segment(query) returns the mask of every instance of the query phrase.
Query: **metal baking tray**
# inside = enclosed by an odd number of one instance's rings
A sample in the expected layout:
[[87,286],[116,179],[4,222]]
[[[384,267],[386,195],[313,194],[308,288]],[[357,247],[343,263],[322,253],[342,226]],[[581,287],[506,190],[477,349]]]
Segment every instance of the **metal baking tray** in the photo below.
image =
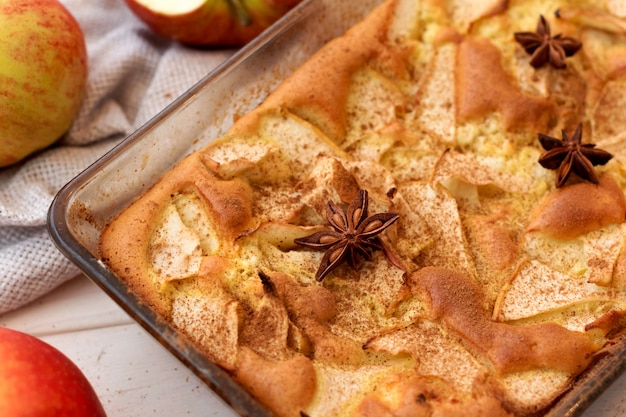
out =
[[[145,329],[219,395],[241,416],[268,416],[273,415],[235,382],[225,371],[206,359],[172,327],[160,319],[129,290],[124,282],[110,272],[97,256],[98,239],[105,225],[131,202],[149,188],[172,166],[190,153],[203,147],[226,132],[237,117],[253,109],[285,78],[328,41],[342,33],[360,20],[382,0],[375,0],[305,0],[279,21],[205,77],[151,120],[63,187],[54,199],[48,214],[48,229],[52,239],[59,249]],[[622,371],[626,363],[626,342],[621,342],[582,376],[575,385],[549,412],[549,416],[578,416]]]

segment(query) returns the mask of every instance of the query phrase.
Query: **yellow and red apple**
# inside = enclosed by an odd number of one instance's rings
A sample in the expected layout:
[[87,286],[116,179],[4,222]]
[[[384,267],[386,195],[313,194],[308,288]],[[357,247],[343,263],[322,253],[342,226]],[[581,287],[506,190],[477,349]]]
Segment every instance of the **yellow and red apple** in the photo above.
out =
[[163,36],[186,44],[200,46],[239,46],[251,40],[302,0],[179,0],[175,1],[167,0],[125,0],[130,9],[155,32]]
[[81,103],[87,79],[87,54],[83,32],[74,18],[63,5],[56,0],[0,0],[0,167],[8,166],[21,160],[32,153],[54,143],[67,131],[74,119]]
[[22,332],[6,328],[0,328],[0,415],[15,417],[106,417],[105,412],[94,390],[83,373],[70,359],[58,350],[40,339]]

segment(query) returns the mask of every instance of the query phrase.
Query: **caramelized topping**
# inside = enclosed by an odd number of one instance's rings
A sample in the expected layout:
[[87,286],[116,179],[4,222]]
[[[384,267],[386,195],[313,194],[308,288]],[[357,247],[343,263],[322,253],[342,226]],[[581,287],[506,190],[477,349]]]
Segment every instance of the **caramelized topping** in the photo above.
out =
[[574,375],[583,370],[592,359],[594,353],[598,348],[585,333],[571,331],[553,322],[548,322],[526,325],[515,325],[493,321],[484,307],[484,293],[474,279],[465,274],[439,267],[424,267],[408,276],[408,284],[413,292],[425,294],[433,312],[433,319],[439,319],[447,328],[460,336],[463,343],[483,354],[491,361],[498,372],[502,374],[528,371],[535,369],[550,369],[562,371]]
[[327,217],[332,229],[324,230],[303,238],[295,239],[295,243],[312,248],[326,250],[316,274],[316,279],[321,282],[327,274],[345,261],[353,268],[358,254],[370,261],[372,250],[382,249],[389,254],[377,236],[399,219],[399,215],[394,212],[380,213],[368,217],[368,195],[366,190],[360,190],[345,212],[333,202],[329,201],[326,207]]
[[595,148],[595,144],[581,144],[582,130],[582,124],[579,124],[573,136],[569,137],[563,129],[562,134],[562,140],[539,133],[538,137],[541,144],[546,151],[540,157],[538,161],[545,168],[553,170],[557,170],[556,187],[558,188],[564,185],[573,170],[580,177],[597,185],[599,181],[593,167],[596,165],[604,165],[612,158],[611,154],[603,150]]
[[488,115],[493,112],[501,114],[505,129],[509,130],[526,129],[534,131],[542,131],[556,124],[557,114],[554,102],[544,97],[529,94],[521,90],[518,86],[511,82],[510,76],[502,65],[502,55],[496,46],[488,40],[467,38],[459,44],[455,72],[455,83],[457,122],[465,122]]
[[564,241],[577,238],[582,235],[612,224],[623,223],[626,215],[626,201],[622,189],[611,175],[605,174],[599,177],[599,183],[596,185],[584,182],[557,189],[550,193],[540,200],[531,214],[527,232],[540,232],[554,239]]
[[582,46],[581,42],[570,37],[563,37],[559,34],[552,36],[549,24],[544,16],[540,16],[537,26],[536,32],[516,32],[514,35],[515,39],[525,50],[531,57],[530,64],[535,68],[541,67],[549,62],[554,68],[561,69],[566,67],[565,58],[574,55]]

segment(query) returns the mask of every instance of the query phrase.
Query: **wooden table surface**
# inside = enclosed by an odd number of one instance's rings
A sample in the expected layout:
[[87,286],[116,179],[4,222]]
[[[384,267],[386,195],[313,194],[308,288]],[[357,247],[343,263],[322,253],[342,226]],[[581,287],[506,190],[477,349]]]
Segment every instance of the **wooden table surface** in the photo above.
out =
[[[235,413],[215,394],[132,319],[100,289],[86,277],[80,276],[69,281],[46,296],[23,308],[0,316],[0,326],[16,329],[35,335],[61,350],[81,368],[96,390],[109,417],[166,416],[193,416],[236,417]],[[613,383],[584,413],[584,417],[626,417],[626,373]]]

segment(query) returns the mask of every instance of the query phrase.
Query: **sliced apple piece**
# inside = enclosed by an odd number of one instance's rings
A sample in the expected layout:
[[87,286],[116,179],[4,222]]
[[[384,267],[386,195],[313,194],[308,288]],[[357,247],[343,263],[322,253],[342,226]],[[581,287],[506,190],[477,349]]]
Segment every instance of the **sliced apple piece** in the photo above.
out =
[[610,32],[619,33],[626,33],[626,20],[613,15],[599,8],[591,7],[568,6],[564,6],[558,9],[558,17],[566,21],[570,21],[580,25],[594,28]]
[[380,250],[372,253],[372,262],[360,260],[359,268],[355,269],[349,267],[339,268],[328,279],[328,285],[333,285],[333,292],[336,298],[337,313],[329,322],[332,333],[359,341],[361,345],[374,336],[404,323],[405,317],[397,317],[398,306],[410,296],[409,292],[404,283],[404,272],[387,260]]
[[589,282],[599,285],[607,287],[611,285],[617,259],[624,245],[625,228],[623,223],[619,225],[612,225],[600,231],[593,232],[587,235],[584,240],[584,250],[589,272]]
[[546,369],[542,370],[534,370],[504,375],[501,383],[505,392],[505,397],[504,402],[511,408],[521,411],[524,415],[534,413],[549,405],[571,385],[571,377],[565,372]]
[[197,232],[186,227],[174,206],[168,206],[163,215],[163,222],[156,229],[150,243],[150,254],[151,266],[161,280],[163,285],[169,281],[187,278],[197,274],[200,269],[202,251],[200,245],[200,239]]
[[242,328],[240,334],[240,345],[248,347],[265,359],[280,361],[288,359],[293,353],[288,350],[288,339],[290,323],[287,311],[280,299],[274,294],[267,294],[267,290],[257,307],[248,316],[246,321],[242,324]]
[[[581,32],[580,39],[585,46],[582,51],[589,59],[589,62],[595,73],[603,80],[607,80],[616,79],[626,74],[626,44],[623,42],[626,37],[626,33],[615,33],[593,28],[587,28]],[[613,104],[616,107],[620,106],[617,102]]]
[[410,325],[376,337],[368,342],[365,346],[366,349],[385,352],[395,355],[406,353],[410,354],[416,362],[416,371],[421,375],[431,375],[438,376],[452,385],[468,393],[472,393],[472,387],[476,378],[484,378],[487,373],[487,369],[457,341],[449,335],[437,324],[428,320],[422,319]]
[[495,15],[504,11],[508,6],[508,2],[504,0],[469,0],[448,0],[448,11],[451,16],[453,21],[457,23],[459,29],[462,33],[466,33],[470,28],[472,23],[482,18]]
[[456,127],[455,112],[455,88],[454,71],[457,49],[457,45],[453,43],[447,43],[438,48],[429,64],[427,72],[423,77],[423,85],[418,94],[420,104],[418,112],[417,122],[442,142],[449,146],[454,144]]
[[[626,78],[623,77],[618,79],[607,82],[604,87],[601,93],[598,101],[593,111],[592,121],[593,135],[596,146],[614,154],[618,160],[624,157],[624,151],[626,143],[626,118],[623,112],[618,109],[626,105]],[[624,73],[626,73],[626,45],[624,45],[624,60],[623,65]]]
[[348,96],[346,112],[348,116],[347,121],[346,137],[340,145],[345,148],[349,146],[363,136],[370,134],[374,131],[382,129],[396,120],[397,112],[408,107],[408,99],[394,82],[380,72],[365,66],[353,73]]
[[418,263],[427,266],[441,266],[452,270],[465,271],[474,278],[476,275],[476,270],[467,245],[456,201],[450,193],[439,184],[429,185],[430,184],[411,183],[397,188],[414,212],[429,220],[427,224],[430,230],[429,235],[438,237],[419,254]]
[[524,177],[506,172],[501,168],[506,162],[493,158],[482,158],[450,150],[443,153],[433,171],[432,181],[437,182],[444,182],[451,177],[460,178],[463,182],[474,185],[487,185],[492,184],[497,186],[503,190],[513,192],[529,192],[530,187]]
[[574,276],[556,271],[546,265],[536,261],[530,261],[525,263],[519,268],[509,284],[504,288],[494,315],[498,320],[505,321],[526,318],[582,301],[597,300],[611,300],[611,290],[588,282],[584,276]]
[[302,184],[303,193],[302,202],[315,210],[320,216],[324,217],[326,212],[326,204],[331,200],[337,204],[343,203],[348,204],[356,195],[360,187],[354,176],[350,174],[340,160],[328,155],[320,155],[317,159],[316,164]]
[[236,363],[238,348],[238,334],[240,323],[238,311],[239,303],[230,299],[224,295],[212,297],[200,296],[200,294],[178,295],[173,301],[171,316],[173,325],[182,331],[206,353],[209,358],[227,369],[232,369]]
[[363,398],[367,393],[372,391],[381,383],[397,372],[412,372],[413,360],[396,360],[384,365],[364,365],[359,368],[318,365],[316,369],[318,377],[318,389],[310,405],[305,409],[306,415],[325,416],[341,415],[342,411],[353,405],[355,398]]

